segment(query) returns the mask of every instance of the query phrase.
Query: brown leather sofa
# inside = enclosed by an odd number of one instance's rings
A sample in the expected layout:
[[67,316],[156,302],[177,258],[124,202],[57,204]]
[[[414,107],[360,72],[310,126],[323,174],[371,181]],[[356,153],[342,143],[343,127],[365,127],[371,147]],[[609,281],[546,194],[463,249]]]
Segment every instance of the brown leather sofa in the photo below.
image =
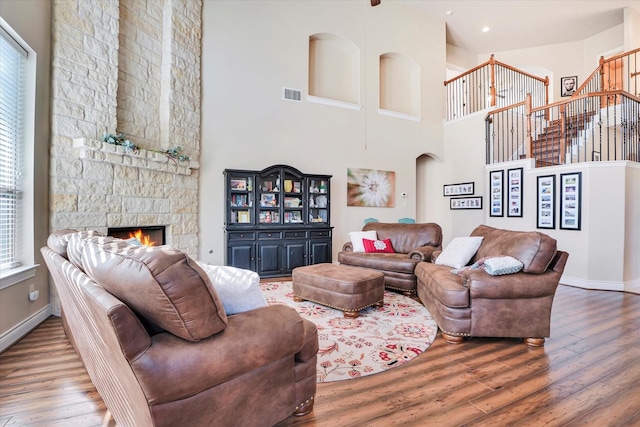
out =
[[376,230],[378,240],[390,239],[395,253],[376,253],[354,252],[352,243],[348,242],[343,245],[342,251],[338,253],[338,262],[342,264],[373,269],[384,273],[385,279],[385,287],[409,295],[416,295],[416,277],[414,273],[415,267],[422,261],[430,261],[433,252],[441,249],[442,235],[442,229],[438,224],[430,223],[409,224],[405,223],[389,223],[371,222],[364,225],[362,231]]
[[184,253],[166,246],[148,248],[132,245],[123,240],[96,236],[91,233],[66,230],[49,236],[48,246],[41,249],[60,297],[66,331],[97,390],[119,426],[257,426],[273,425],[293,414],[302,415],[312,410],[316,386],[316,356],[318,349],[317,331],[314,324],[301,318],[294,310],[283,305],[267,306],[227,316],[207,274]]
[[528,346],[542,346],[546,337],[550,337],[550,318],[553,299],[568,257],[568,253],[556,250],[557,241],[544,233],[503,230],[480,224],[470,236],[483,236],[483,241],[469,264],[491,257],[510,256],[519,260],[524,266],[520,272],[496,276],[489,275],[484,269],[468,269],[456,274],[450,266],[434,264],[440,252],[434,253],[432,263],[421,262],[416,268],[418,296],[435,319],[446,341],[452,343],[461,343],[465,337],[501,337],[524,338]]

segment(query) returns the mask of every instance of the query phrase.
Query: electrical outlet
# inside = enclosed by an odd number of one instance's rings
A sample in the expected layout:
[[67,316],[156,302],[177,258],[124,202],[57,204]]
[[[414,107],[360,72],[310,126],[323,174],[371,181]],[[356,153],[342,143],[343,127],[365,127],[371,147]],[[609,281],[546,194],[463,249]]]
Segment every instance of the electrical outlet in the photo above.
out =
[[35,288],[35,284],[30,284],[29,287],[29,299],[30,301],[34,301],[38,300],[39,296],[39,290],[36,290]]

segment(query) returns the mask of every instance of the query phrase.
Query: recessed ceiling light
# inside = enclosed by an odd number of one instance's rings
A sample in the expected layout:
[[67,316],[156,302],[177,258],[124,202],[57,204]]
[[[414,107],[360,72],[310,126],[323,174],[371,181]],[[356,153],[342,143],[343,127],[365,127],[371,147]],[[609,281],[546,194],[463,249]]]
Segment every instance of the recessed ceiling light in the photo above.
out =
[[452,10],[448,10],[444,13],[447,13],[445,14],[449,16],[453,15],[453,11]]
[[482,33],[483,32],[485,33],[490,31],[490,27],[486,26],[485,25],[482,29]]

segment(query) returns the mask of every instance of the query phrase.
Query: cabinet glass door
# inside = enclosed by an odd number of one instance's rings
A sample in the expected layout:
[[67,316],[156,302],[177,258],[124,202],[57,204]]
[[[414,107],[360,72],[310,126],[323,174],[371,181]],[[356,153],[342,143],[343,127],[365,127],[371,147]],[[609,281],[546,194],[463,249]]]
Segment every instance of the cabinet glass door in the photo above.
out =
[[230,217],[229,219],[231,224],[248,224],[252,223],[253,199],[253,179],[251,176],[241,175],[231,175],[229,178],[229,197]]
[[258,222],[261,224],[266,224],[281,223],[280,212],[280,202],[281,186],[280,173],[273,173],[271,174],[259,177],[259,196],[258,201],[259,205]]
[[309,222],[314,223],[328,223],[329,219],[329,208],[328,181],[320,179],[309,179],[308,183],[309,205],[308,203]]
[[296,224],[303,223],[304,221],[303,213],[306,202],[304,197],[303,184],[303,179],[294,175],[285,172],[284,177],[284,182],[283,186],[284,194],[283,204],[284,220],[284,224]]

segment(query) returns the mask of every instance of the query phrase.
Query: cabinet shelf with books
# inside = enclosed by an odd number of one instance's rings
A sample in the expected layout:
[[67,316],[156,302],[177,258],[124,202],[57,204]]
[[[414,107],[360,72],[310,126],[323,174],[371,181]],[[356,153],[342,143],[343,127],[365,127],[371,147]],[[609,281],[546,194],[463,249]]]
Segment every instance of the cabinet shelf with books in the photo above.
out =
[[259,171],[231,169],[225,170],[225,191],[227,204],[225,226],[227,250],[225,264],[256,271],[263,277],[288,276],[296,266],[313,264],[323,262],[332,262],[331,252],[330,199],[330,175],[320,175],[306,174],[290,166],[284,165],[275,165]]
[[241,174],[232,174],[227,177],[228,186],[227,199],[229,206],[229,223],[241,225],[247,225],[252,223],[253,217],[253,203],[255,198],[253,188],[254,177]]

